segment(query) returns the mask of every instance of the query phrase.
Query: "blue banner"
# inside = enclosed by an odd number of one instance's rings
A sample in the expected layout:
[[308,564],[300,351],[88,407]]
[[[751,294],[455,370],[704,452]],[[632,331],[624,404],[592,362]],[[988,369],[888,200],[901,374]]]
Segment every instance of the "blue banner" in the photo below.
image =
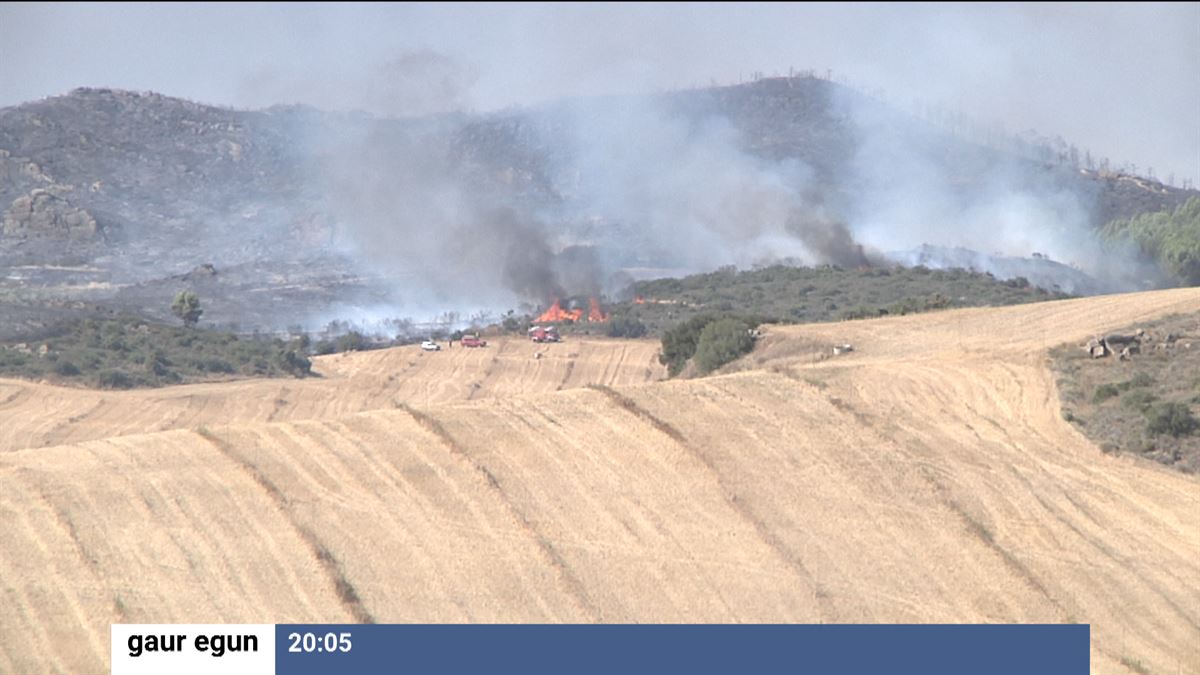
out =
[[275,639],[277,675],[311,675],[337,673],[368,675],[401,673],[561,675],[686,673],[690,675],[743,673],[847,675],[1014,675],[1089,675],[1090,625],[442,625],[278,624]]

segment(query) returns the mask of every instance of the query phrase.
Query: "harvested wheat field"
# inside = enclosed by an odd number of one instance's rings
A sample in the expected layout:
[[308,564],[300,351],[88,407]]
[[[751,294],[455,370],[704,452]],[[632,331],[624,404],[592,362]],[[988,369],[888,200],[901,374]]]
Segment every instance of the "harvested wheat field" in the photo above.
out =
[[[381,352],[320,360],[321,382],[213,384],[118,397],[9,383],[0,460],[0,672],[105,672],[108,661],[108,624],[115,622],[1079,622],[1092,624],[1095,672],[1200,673],[1200,480],[1147,462],[1102,454],[1061,417],[1046,348],[1171,312],[1200,310],[1200,288],[1008,307],[774,329],[759,350],[725,374],[698,380],[638,383],[659,378],[651,343],[563,344],[543,360],[531,358],[528,343],[455,355]],[[102,402],[71,411],[53,396]],[[825,346],[846,341],[856,350],[827,358]]]
[[401,403],[426,406],[438,403],[574,388],[589,384],[624,385],[653,381],[665,377],[665,370],[657,361],[658,341],[621,341],[601,339],[576,339],[556,344],[534,344],[526,340],[500,338],[485,348],[453,348],[432,354],[415,346],[315,357],[313,369],[319,378],[256,380],[186,385],[138,391],[101,391],[39,384],[0,378],[0,454],[12,450],[65,444],[124,435],[216,424],[285,421],[336,417],[366,410],[392,408]]

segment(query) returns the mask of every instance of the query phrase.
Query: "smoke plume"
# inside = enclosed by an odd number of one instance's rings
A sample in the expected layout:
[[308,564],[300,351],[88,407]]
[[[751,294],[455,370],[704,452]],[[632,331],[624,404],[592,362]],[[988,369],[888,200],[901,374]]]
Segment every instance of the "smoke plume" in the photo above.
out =
[[[810,77],[751,85],[720,95],[758,97],[755,105],[771,106],[774,89],[793,90],[824,106],[822,123],[837,130],[841,145],[799,144],[812,130],[780,130],[738,112],[720,98],[672,95],[591,98],[482,116],[450,114],[403,119],[380,117],[327,126],[317,137],[319,181],[343,229],[345,250],[396,281],[397,301],[429,306],[505,308],[523,302],[541,306],[561,296],[618,292],[614,279],[628,279],[631,268],[697,273],[730,264],[742,267],[782,261],[855,267],[920,261],[931,267],[963,264],[1004,277],[1019,269],[1067,292],[1128,287],[1147,272],[1098,245],[1089,226],[1095,196],[1043,166],[960,140],[853,91]],[[405,69],[426,65],[441,73],[447,66],[440,58],[424,58],[406,62]],[[791,152],[770,152],[771,143],[793,143]],[[1104,279],[1090,287],[1080,270]],[[845,156],[829,159],[841,147]]]

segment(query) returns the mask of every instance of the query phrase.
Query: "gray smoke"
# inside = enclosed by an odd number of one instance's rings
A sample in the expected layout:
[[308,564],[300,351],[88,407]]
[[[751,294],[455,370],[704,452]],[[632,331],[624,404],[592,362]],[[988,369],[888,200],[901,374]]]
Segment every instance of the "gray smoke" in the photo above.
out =
[[[887,259],[906,264],[912,259],[911,252],[923,247],[965,249],[975,252],[971,269],[1011,279],[1013,266],[1000,260],[1020,258],[1058,261],[1074,271],[1050,267],[1041,270],[1045,284],[1070,292],[1103,289],[1109,292],[1139,288],[1157,277],[1151,266],[1138,261],[1129,249],[1115,250],[1102,244],[1093,231],[1093,210],[1098,207],[1097,191],[1069,178],[1070,169],[1050,167],[1010,154],[981,147],[905,115],[852,91],[839,88],[834,99],[834,108],[852,124],[856,149],[851,163],[837,179],[854,188],[854,198],[847,213],[856,239],[874,250],[894,252]],[[921,257],[927,266],[958,266],[965,258],[960,255],[941,257],[924,252]],[[1099,280],[1092,284],[1079,284],[1079,270]]]
[[[400,301],[500,309],[521,302],[544,304],[555,298],[614,291],[626,268],[656,268],[698,273],[727,265],[743,267],[782,261],[855,267],[911,262],[917,254],[927,266],[956,266],[968,259],[971,268],[1005,278],[1022,274],[1067,291],[1116,290],[1137,286],[1148,274],[1128,256],[1103,248],[1092,234],[1090,219],[1096,198],[1062,175],[1022,158],[974,145],[851,90],[805,78],[793,84],[827,94],[828,115],[848,130],[851,153],[818,171],[798,157],[755,150],[760,130],[730,118],[719,107],[684,105],[678,96],[631,96],[579,99],[533,109],[479,116],[448,114],[411,119],[375,118],[326,129],[319,139],[321,183],[343,228],[347,250],[394,280]],[[446,69],[444,60],[430,57],[409,61],[404,68]],[[1085,272],[1103,281],[1081,284]]]
[[843,222],[829,217],[815,210],[797,208],[791,212],[785,225],[787,231],[799,238],[801,242],[821,260],[841,267],[861,267],[870,266],[874,263],[868,256],[862,244],[856,242],[847,225]]

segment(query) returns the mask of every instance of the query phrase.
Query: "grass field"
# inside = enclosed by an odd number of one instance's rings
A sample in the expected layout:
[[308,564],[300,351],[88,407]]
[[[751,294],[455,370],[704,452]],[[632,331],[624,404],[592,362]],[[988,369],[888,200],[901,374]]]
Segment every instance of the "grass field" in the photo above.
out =
[[[1089,623],[1094,673],[1200,672],[1200,482],[1140,457],[1103,453],[1062,415],[1048,351],[1100,332],[1200,309],[1200,289],[1176,290],[769,329],[756,351],[721,375],[661,382],[653,341],[564,342],[536,359],[528,342],[425,355],[410,347],[317,359],[318,379],[194,385],[190,402],[159,399],[187,388],[117,392],[89,411],[81,390],[7,381],[0,392],[0,413],[10,423],[0,451],[0,672],[106,673],[112,622],[802,622]],[[854,352],[832,357],[829,346],[852,342]],[[31,423],[40,406],[59,411]]]

